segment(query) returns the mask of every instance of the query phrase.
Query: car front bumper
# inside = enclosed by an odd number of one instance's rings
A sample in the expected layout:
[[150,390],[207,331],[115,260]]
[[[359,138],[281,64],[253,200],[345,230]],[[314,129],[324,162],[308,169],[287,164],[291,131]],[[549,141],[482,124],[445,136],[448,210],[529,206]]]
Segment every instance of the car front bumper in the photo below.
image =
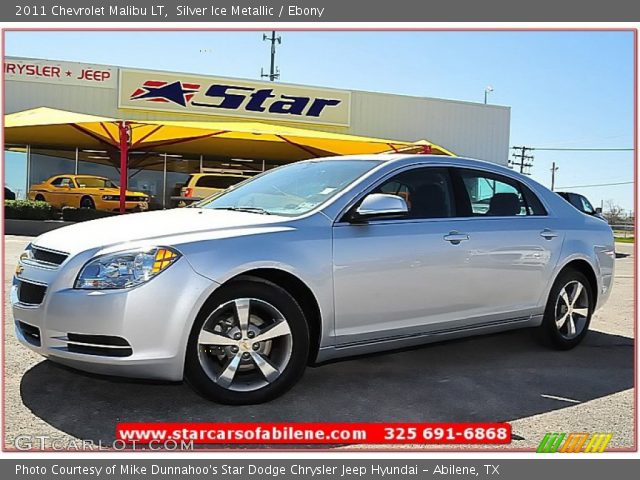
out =
[[[196,273],[185,258],[180,258],[175,264],[145,284],[130,289],[114,290],[81,290],[73,288],[73,283],[84,261],[67,260],[58,269],[45,269],[21,264],[11,290],[11,300],[17,338],[22,344],[53,361],[92,373],[161,380],[178,381],[183,378],[184,356],[191,326],[201,306],[218,284]],[[22,302],[18,289],[23,288],[24,282],[46,289],[41,303],[35,304]]]
[[[96,210],[115,211],[119,211],[119,200],[109,200],[98,199],[96,202]],[[146,211],[150,208],[148,202],[144,201],[125,201],[125,211]]]

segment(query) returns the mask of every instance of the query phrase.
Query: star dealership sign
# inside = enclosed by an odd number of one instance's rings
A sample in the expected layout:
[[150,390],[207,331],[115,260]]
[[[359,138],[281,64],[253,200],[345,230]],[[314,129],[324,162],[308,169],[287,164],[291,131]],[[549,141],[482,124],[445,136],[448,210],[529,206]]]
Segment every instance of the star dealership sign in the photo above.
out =
[[350,125],[350,113],[351,93],[347,91],[268,82],[264,82],[216,77],[210,77],[139,70],[120,69],[118,101],[119,108],[152,111],[163,111],[186,114],[216,116],[230,116],[256,119],[289,121],[299,123],[309,123],[344,126]]
[[191,100],[200,87],[200,84],[186,83],[176,81],[169,83],[164,81],[150,80],[146,80],[141,87],[136,89],[131,96],[131,100],[138,100],[145,99],[154,102],[167,103],[172,102],[181,106],[186,107],[187,102]]

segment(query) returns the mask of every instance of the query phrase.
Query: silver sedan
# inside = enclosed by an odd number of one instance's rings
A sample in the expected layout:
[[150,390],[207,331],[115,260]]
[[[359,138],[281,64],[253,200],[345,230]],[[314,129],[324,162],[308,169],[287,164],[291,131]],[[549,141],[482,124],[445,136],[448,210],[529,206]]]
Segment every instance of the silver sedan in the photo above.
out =
[[188,382],[206,397],[222,403],[244,404],[268,401],[287,391],[301,378],[306,366],[336,358],[530,326],[543,342],[556,349],[572,349],[586,336],[593,311],[607,300],[611,289],[615,256],[612,231],[606,223],[583,213],[530,178],[487,162],[438,156],[392,155],[308,160],[268,171],[189,208],[126,215],[72,225],[40,236],[22,254],[11,291],[17,338],[25,345],[55,362],[97,373]]

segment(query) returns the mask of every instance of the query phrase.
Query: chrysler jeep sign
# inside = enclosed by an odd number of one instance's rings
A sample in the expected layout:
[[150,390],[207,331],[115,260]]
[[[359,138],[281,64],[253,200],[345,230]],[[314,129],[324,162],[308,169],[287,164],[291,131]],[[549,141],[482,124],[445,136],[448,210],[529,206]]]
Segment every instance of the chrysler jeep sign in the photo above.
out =
[[290,85],[268,82],[256,82],[224,78],[208,77],[121,69],[119,80],[119,108],[162,111],[177,113],[218,116],[229,116],[259,119],[348,126],[350,121],[350,92]]
[[116,84],[115,68],[89,64],[82,64],[70,62],[9,57],[4,58],[4,68],[5,80],[14,81],[48,83],[78,86],[108,88],[115,88]]

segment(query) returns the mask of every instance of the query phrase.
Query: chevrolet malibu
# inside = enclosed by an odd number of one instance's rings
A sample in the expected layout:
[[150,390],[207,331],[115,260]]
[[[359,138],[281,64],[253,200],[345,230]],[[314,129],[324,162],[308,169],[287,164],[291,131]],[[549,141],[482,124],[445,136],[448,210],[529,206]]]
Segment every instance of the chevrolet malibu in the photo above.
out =
[[437,156],[386,155],[331,158],[305,161],[271,170],[185,209],[132,214],[73,225],[41,235],[21,255],[11,293],[17,338],[25,345],[53,361],[82,370],[104,374],[187,382],[203,395],[220,403],[247,404],[267,401],[289,390],[301,377],[307,365],[342,357],[400,348],[447,339],[529,327],[549,346],[566,351],[578,345],[587,333],[593,312],[606,301],[611,291],[614,263],[613,233],[606,223],[583,213],[531,179],[494,164],[467,159]]

